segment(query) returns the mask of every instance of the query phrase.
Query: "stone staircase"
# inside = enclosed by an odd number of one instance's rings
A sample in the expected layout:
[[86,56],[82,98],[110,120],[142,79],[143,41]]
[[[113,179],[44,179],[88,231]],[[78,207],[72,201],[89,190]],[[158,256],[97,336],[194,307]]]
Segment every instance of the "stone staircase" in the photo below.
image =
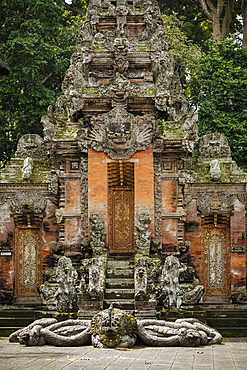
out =
[[4,308],[6,309],[0,309],[0,337],[8,336],[13,332],[32,323],[35,320],[42,317],[45,317],[43,312],[41,312],[34,310],[30,308],[18,308],[8,309]]
[[[3,183],[23,183],[23,177],[22,170],[24,159],[18,158],[12,158],[1,171],[0,177],[0,181]],[[33,164],[33,168],[31,178],[31,182],[38,183],[46,182],[50,173],[49,161],[34,159]]]
[[132,313],[135,309],[135,305],[134,294],[135,294],[134,287],[134,260],[124,260],[108,259],[107,264],[106,280],[106,284],[104,304],[104,308],[108,308],[113,303],[115,308],[119,308]]
[[243,305],[236,307],[233,305],[229,306],[219,307],[214,307],[206,308],[206,321],[208,325],[216,329],[225,337],[247,337],[247,306]]

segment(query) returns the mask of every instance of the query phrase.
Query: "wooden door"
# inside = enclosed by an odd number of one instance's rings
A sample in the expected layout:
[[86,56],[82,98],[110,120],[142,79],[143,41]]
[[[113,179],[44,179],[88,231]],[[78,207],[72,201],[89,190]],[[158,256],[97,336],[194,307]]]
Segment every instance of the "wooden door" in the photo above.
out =
[[134,194],[133,171],[134,173],[133,163],[119,161],[119,162],[110,163],[108,167],[108,178],[109,192],[108,203],[109,225],[109,253],[120,255],[133,254],[135,249],[134,244]]
[[204,267],[203,271],[205,292],[204,296],[225,297],[230,297],[230,240],[229,219],[228,215],[214,214],[216,215],[205,215],[203,218],[203,235],[204,257]]
[[42,247],[41,228],[29,225],[17,225],[15,232],[15,294],[14,294],[16,302],[25,303],[39,302],[40,298],[38,292],[38,286],[43,282],[42,269]]

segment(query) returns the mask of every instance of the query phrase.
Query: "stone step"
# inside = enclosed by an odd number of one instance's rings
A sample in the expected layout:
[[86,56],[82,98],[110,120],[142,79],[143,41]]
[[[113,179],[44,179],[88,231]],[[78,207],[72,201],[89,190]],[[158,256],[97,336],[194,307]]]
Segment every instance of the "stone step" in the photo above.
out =
[[106,289],[116,289],[121,288],[119,289],[124,289],[128,288],[129,289],[133,289],[134,285],[134,279],[130,278],[131,279],[127,278],[123,279],[117,278],[106,278]]
[[225,310],[221,309],[223,310],[206,310],[207,312],[207,317],[210,318],[220,318],[218,319],[225,318],[237,318],[235,317],[242,318],[247,318],[247,310],[242,310],[244,309],[238,310]]
[[107,269],[106,276],[106,278],[120,279],[125,278],[132,278],[133,280],[134,275],[134,271],[131,269]]
[[247,327],[215,327],[215,329],[216,329],[220,332],[223,337],[247,337]]
[[207,316],[207,322],[209,326],[220,328],[223,327],[231,327],[236,328],[247,327],[247,317],[240,317],[216,318],[208,318]]
[[107,263],[107,269],[133,269],[134,267],[134,262],[131,260],[108,260]]
[[36,319],[36,317],[40,317],[41,314],[43,314],[43,312],[30,309],[22,310],[24,309],[19,309],[15,308],[17,309],[1,309],[0,312],[0,318],[4,318],[8,320],[10,318],[15,318],[17,317],[23,319],[24,318]]
[[108,308],[112,303],[114,308],[118,308],[123,310],[126,311],[134,311],[135,307],[135,303],[134,299],[117,299],[119,300],[113,299],[105,299],[104,304],[104,308]]
[[0,328],[2,327],[6,327],[6,323],[8,326],[15,327],[20,326],[22,327],[27,326],[34,321],[34,318],[32,317],[27,318],[13,317],[0,317]]
[[0,327],[0,337],[7,337],[14,332],[22,328],[22,326],[16,327],[7,326],[5,327]]
[[105,292],[105,299],[134,299],[134,293],[135,295],[134,289],[106,289]]

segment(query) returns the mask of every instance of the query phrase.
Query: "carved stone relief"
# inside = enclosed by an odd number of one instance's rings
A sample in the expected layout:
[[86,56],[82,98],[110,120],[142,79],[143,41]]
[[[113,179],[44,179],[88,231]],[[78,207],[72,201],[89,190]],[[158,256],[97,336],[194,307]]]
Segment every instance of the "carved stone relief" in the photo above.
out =
[[221,176],[221,172],[220,163],[218,159],[213,159],[215,160],[210,161],[210,174],[211,178],[215,181],[218,181],[219,180]]
[[199,285],[189,291],[185,291],[179,283],[179,276],[187,270],[187,266],[180,262],[178,258],[172,255],[168,255],[164,263],[159,281],[160,285],[157,291],[158,298],[164,307],[170,309],[175,308],[179,309],[182,305],[193,304],[194,306],[196,303],[197,305],[203,294],[204,290],[203,286]]
[[224,192],[218,192],[214,191],[216,192],[209,192],[198,195],[197,202],[197,206],[199,211],[204,214],[217,213],[230,213],[233,209],[234,205],[233,201],[233,197],[231,195],[223,193]]
[[88,145],[97,151],[103,151],[113,159],[129,159],[136,151],[147,149],[151,142],[151,135],[154,122],[154,117],[148,115],[135,117],[131,114],[122,106],[117,106],[109,112],[103,115],[103,117],[93,124],[93,127],[89,134]]
[[205,135],[201,138],[200,143],[199,150],[200,156],[201,158],[210,159],[216,158],[217,159],[223,158],[227,158],[231,159],[231,151],[227,140],[224,135],[223,135],[219,133],[214,133],[206,135]]
[[11,212],[15,214],[21,214],[30,213],[41,214],[45,211],[46,203],[47,202],[43,195],[39,193],[32,191],[28,192],[18,192],[9,200],[10,204]]
[[135,280],[135,297],[140,299],[141,298],[145,299],[146,294],[147,296],[148,282],[147,267],[145,261],[142,259],[138,259],[138,260],[135,267],[134,282]]
[[38,135],[34,134],[26,134],[21,137],[17,145],[17,150],[15,154],[15,157],[21,158],[25,158],[29,157],[33,159],[39,159],[46,158],[47,154],[44,147],[44,142],[42,138]]
[[81,237],[83,247],[85,247],[88,243],[88,160],[86,157],[82,157],[81,160],[81,208],[83,211],[81,215],[81,227],[82,239]]
[[158,243],[162,244],[162,167],[161,169],[162,163],[161,158],[159,154],[155,154],[154,159],[154,192],[155,222],[155,239]]
[[197,179],[197,175],[194,171],[190,170],[183,170],[179,171],[179,183],[180,185],[191,184],[195,183]]
[[56,272],[56,280],[59,286],[54,295],[56,301],[56,305],[57,311],[62,312],[69,312],[75,308],[76,302],[76,292],[75,287],[78,276],[77,272],[72,265],[70,258],[64,256],[59,259],[58,264]]

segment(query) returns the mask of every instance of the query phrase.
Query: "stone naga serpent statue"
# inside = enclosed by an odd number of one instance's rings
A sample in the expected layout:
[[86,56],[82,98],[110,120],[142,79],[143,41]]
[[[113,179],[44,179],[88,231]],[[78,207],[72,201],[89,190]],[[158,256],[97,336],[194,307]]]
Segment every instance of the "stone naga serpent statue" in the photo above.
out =
[[53,318],[48,318],[37,320],[25,328],[19,330],[11,334],[9,338],[9,342],[16,342],[30,346],[35,346],[47,344],[58,346],[79,346],[93,344],[93,346],[98,348],[109,347],[129,348],[134,347],[137,337],[145,344],[151,346],[197,346],[209,344],[218,344],[222,342],[222,337],[218,331],[204,324],[196,319],[179,319],[174,322],[163,321],[159,320],[139,320],[124,311],[111,307],[110,308],[100,312],[94,316],[92,320],[68,320],[60,322]]

